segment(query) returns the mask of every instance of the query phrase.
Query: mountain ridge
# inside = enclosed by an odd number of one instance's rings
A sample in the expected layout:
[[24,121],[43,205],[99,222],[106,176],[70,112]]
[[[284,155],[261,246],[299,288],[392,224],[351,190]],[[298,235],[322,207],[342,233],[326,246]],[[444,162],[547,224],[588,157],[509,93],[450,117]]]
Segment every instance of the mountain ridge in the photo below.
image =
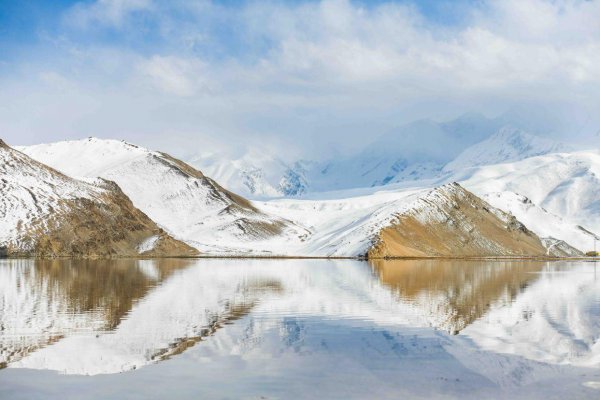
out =
[[463,256],[467,257],[486,256],[539,256],[545,254],[545,248],[538,237],[513,216],[493,207],[454,182],[431,190],[425,195],[417,199],[412,207],[397,216],[396,220],[380,231],[373,246],[368,251],[369,258],[420,257],[435,256]]
[[[580,243],[586,240],[581,231],[536,208],[535,218],[526,210],[520,213],[519,200],[490,204],[473,196],[485,196],[496,187],[476,184],[476,169],[447,176],[437,181],[417,181],[417,186],[396,187],[392,185],[381,191],[367,190],[364,195],[348,195],[343,192],[329,199],[279,199],[264,201],[251,201],[225,189],[201,171],[169,155],[122,142],[92,138],[83,140],[25,147],[23,151],[56,168],[75,176],[89,176],[99,172],[103,178],[115,180],[136,206],[177,239],[182,240],[209,256],[291,256],[352,257],[369,255],[373,257],[434,256],[451,256],[460,254],[464,243],[453,242],[449,249],[438,248],[431,244],[415,252],[403,252],[408,247],[386,246],[393,252],[370,250],[384,234],[388,243],[406,241],[406,237],[390,234],[401,215],[427,204],[426,213],[443,213],[447,227],[439,221],[419,221],[415,214],[406,232],[428,231],[433,223],[450,238],[450,230],[462,226],[456,210],[462,209],[462,217],[473,221],[469,227],[464,226],[454,234],[472,245],[469,255],[547,255],[546,241],[532,239],[533,234],[527,229],[520,229],[527,237],[521,239],[529,245],[519,247],[505,230],[521,218],[532,218],[526,225],[533,224],[534,232],[542,238],[554,238],[572,246],[571,239],[575,238]],[[566,229],[547,232],[548,225],[537,225],[538,215],[547,215],[544,220],[561,222]],[[436,202],[419,200],[437,191],[449,191],[448,196],[438,196]],[[493,244],[492,232],[507,240],[503,243]],[[427,236],[417,235],[419,243],[427,243]],[[466,182],[465,188],[453,182],[462,182]]]
[[[2,195],[0,199],[0,215],[3,221],[0,231],[0,247],[5,247],[7,256],[33,256],[46,258],[67,256],[72,257],[105,257],[183,255],[197,255],[197,251],[169,236],[143,213],[137,209],[114,182],[101,179],[82,181],[72,178],[25,155],[2,142],[0,146],[0,183]],[[152,239],[151,246],[140,249],[141,244]]]
[[[298,229],[293,223],[284,219],[270,216],[257,209],[250,201],[224,188],[220,184],[193,167],[165,153],[150,150],[124,142],[90,138],[77,141],[67,141],[21,148],[35,158],[71,175],[91,177],[98,176],[115,181],[131,199],[136,207],[143,211],[160,226],[175,237],[204,252],[229,252],[227,246],[232,243],[265,240],[289,230],[294,231]],[[64,156],[75,153],[69,158]]]
[[503,127],[498,131],[481,142],[469,147],[462,152],[453,160],[444,166],[443,171],[445,172],[484,165],[490,165],[502,163],[519,161],[526,158],[553,153],[573,151],[570,147],[558,142],[527,133],[524,131],[508,125]]
[[570,147],[522,129],[523,123],[517,119],[513,124],[509,117],[488,118],[475,112],[444,122],[438,122],[428,119],[418,120],[392,130],[378,137],[357,153],[342,157],[333,157],[319,161],[302,159],[298,160],[284,160],[278,154],[261,152],[251,148],[243,157],[231,159],[225,154],[210,153],[209,158],[201,155],[187,157],[189,163],[207,171],[226,187],[255,199],[304,196],[305,194],[365,187],[375,187],[398,183],[440,178],[455,170],[475,166],[517,161],[528,157],[563,151],[573,151]]

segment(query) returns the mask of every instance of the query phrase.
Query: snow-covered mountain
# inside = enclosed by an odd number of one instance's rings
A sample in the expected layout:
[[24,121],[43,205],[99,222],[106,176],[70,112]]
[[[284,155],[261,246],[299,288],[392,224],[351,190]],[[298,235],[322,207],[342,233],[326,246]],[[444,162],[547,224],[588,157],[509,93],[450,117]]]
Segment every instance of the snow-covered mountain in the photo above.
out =
[[131,202],[114,183],[100,179],[82,181],[71,178],[17,151],[0,141],[0,245],[8,255],[32,255],[40,257],[71,256],[132,256],[141,254],[152,255],[194,255],[196,251],[165,233],[144,214],[134,207]]
[[[251,202],[223,188],[212,179],[207,177],[201,172],[167,154],[153,151],[121,141],[91,138],[82,140],[39,145],[20,148],[24,153],[69,175],[81,177],[100,177],[115,181],[130,198],[134,204],[168,232],[203,252],[214,253],[231,251],[229,245],[239,249],[238,243],[253,243],[282,235],[297,235],[300,230],[284,219],[268,216],[255,208]],[[245,247],[251,252],[253,245],[249,244]]]
[[[482,198],[495,207],[509,212],[539,236],[551,242],[547,247],[551,245],[560,245],[555,240],[561,240],[578,249],[587,250],[593,243],[593,235],[587,230],[579,225],[573,224],[535,204],[528,198],[522,195],[508,191],[503,192],[493,192],[484,194]],[[570,256],[582,255],[581,252],[565,249],[565,255]]]
[[526,158],[553,153],[573,151],[570,147],[556,141],[539,137],[510,126],[505,126],[497,132],[483,141],[476,144],[466,149],[452,161],[445,165],[444,171],[453,171],[471,167],[519,161]]
[[284,160],[278,155],[269,153],[262,149],[251,149],[239,158],[231,159],[224,153],[203,153],[187,158],[188,162],[197,167],[231,190],[251,198],[287,197],[303,195],[309,192],[324,192],[357,188],[384,186],[390,184],[436,178],[453,171],[475,166],[496,164],[502,162],[512,162],[534,156],[571,150],[568,146],[527,132],[518,127],[528,125],[519,119],[510,125],[511,117],[507,115],[489,119],[477,113],[470,113],[453,120],[442,123],[430,120],[420,120],[397,128],[371,141],[365,140],[365,147],[357,153],[345,156],[332,156],[321,161],[309,160]]
[[512,216],[492,207],[487,203],[455,183],[437,188],[416,200],[406,211],[396,214],[396,219],[378,233],[376,242],[369,252],[369,258],[393,257],[398,255],[407,256],[506,256],[517,255],[528,256],[544,254],[544,247],[538,237]]
[[453,159],[465,148],[486,138],[499,128],[497,121],[475,113],[469,113],[449,122],[439,122],[427,119],[413,122],[397,128],[379,137],[357,154],[346,159],[329,161],[325,170],[316,180],[313,190],[324,191],[364,187],[380,186],[399,182],[420,180],[437,176],[444,165]]
[[504,122],[498,119],[490,119],[475,113],[469,113],[451,121],[441,123],[430,120],[420,120],[397,128],[377,138],[372,142],[366,141],[365,148],[358,153],[343,157],[335,155],[320,161],[307,159],[299,160],[285,160],[273,153],[269,153],[264,149],[250,149],[240,157],[231,158],[224,153],[205,152],[186,158],[187,162],[203,171],[227,188],[250,198],[260,198],[294,196],[302,195],[308,192],[317,192],[377,186],[406,181],[413,181],[437,176],[445,164],[450,161],[465,148],[486,138],[501,126]]
[[185,160],[187,162],[222,184],[230,190],[243,195],[253,195],[257,197],[280,197],[282,193],[279,189],[277,180],[280,179],[287,167],[283,161],[273,156],[269,156],[258,152],[250,151],[242,157],[238,159],[228,159],[224,153],[203,153]]
[[351,157],[322,161],[307,160],[285,161],[273,154],[266,154],[252,149],[239,159],[230,160],[224,153],[199,155],[188,158],[187,162],[222,184],[228,189],[253,199],[263,199],[285,197],[301,197],[310,192],[320,192],[353,188],[382,186],[391,183],[431,178],[438,175],[444,165],[436,162],[411,162],[402,157],[377,154],[376,152],[366,153]]
[[[281,243],[273,243],[273,253],[290,252],[285,254],[304,254],[326,256],[368,255],[374,257],[427,255],[431,256],[440,255],[540,255],[546,253],[538,238],[524,229],[516,228],[521,224],[477,198],[456,184],[449,184],[434,189],[426,188],[412,188],[350,196],[346,193],[343,197],[320,200],[283,199],[256,203],[259,208],[305,226],[307,233],[299,241],[291,239]],[[425,232],[437,231],[438,242],[427,239]],[[402,230],[403,235],[393,234]]]
[[[539,239],[524,229],[514,229],[510,218],[453,183],[433,190],[427,187],[323,200],[277,200],[262,202],[251,202],[222,188],[214,181],[188,165],[167,155],[122,142],[92,139],[33,146],[21,149],[33,157],[73,176],[100,177],[114,180],[132,200],[134,204],[170,233],[206,254],[214,255],[363,256],[369,253],[371,257],[413,255],[452,255],[454,251],[464,255],[542,255],[544,249]],[[436,231],[447,238],[420,248],[409,236],[381,235],[383,230],[400,224],[410,214],[414,223],[402,227],[408,234],[425,231],[437,225]],[[450,241],[449,237],[462,238],[460,243]],[[466,211],[461,214],[454,210],[460,206]]]
[[[385,192],[375,189],[349,190],[308,195],[307,200],[287,199],[251,202],[228,191],[199,171],[182,162],[164,154],[119,141],[92,139],[24,147],[22,151],[47,164],[70,175],[91,178],[98,176],[115,181],[139,208],[169,233],[208,254],[355,256],[366,254],[380,238],[380,234],[433,188],[455,180],[494,207],[511,214],[543,240],[543,245],[552,246],[555,255],[575,255],[592,248],[594,233],[600,231],[600,210],[597,206],[599,191],[600,155],[596,152],[554,153],[501,164],[472,166],[486,159],[492,162],[504,159],[506,155],[515,158],[564,148],[555,143],[546,141],[517,130],[502,129],[483,143],[499,145],[505,150],[467,162],[469,150],[463,153],[463,168],[446,172],[439,177],[387,185]],[[298,174],[289,173],[287,183],[296,190],[309,187],[311,163],[296,163],[294,167]],[[434,202],[429,204],[428,212],[446,205]],[[278,161],[267,157],[270,162],[281,166]],[[425,252],[431,255],[437,252],[430,248]],[[561,240],[567,244],[559,246],[554,243]],[[479,143],[471,149],[486,147]]]
[[[467,189],[489,201],[493,205],[512,213],[540,236],[561,239],[583,251],[592,250],[594,243],[594,238],[600,230],[600,151],[594,150],[565,153],[558,153],[528,158],[517,162],[475,167],[457,171],[443,179],[457,181]],[[439,184],[445,181],[441,180],[432,184]]]

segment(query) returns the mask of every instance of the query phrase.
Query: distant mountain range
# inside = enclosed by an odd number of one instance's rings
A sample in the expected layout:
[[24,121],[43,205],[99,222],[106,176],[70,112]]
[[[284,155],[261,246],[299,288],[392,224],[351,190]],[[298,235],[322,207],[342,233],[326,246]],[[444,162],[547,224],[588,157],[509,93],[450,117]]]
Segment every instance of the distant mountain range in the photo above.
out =
[[[123,142],[91,138],[83,140],[20,148],[25,153],[50,165],[65,174],[89,179],[93,176],[114,181],[135,206],[153,220],[168,234],[207,255],[306,256],[368,256],[372,258],[395,256],[439,256],[457,254],[468,256],[497,255],[541,255],[546,251],[539,238],[507,214],[493,208],[455,183],[436,188],[421,188],[335,200],[251,202],[226,190],[194,168],[166,154],[152,151]],[[401,228],[404,233],[408,225],[415,234],[434,229],[439,240],[417,243],[413,238],[395,234]],[[21,155],[24,160],[30,158],[7,147],[8,152]],[[24,205],[23,212],[30,212],[32,206]],[[46,177],[39,176],[40,184],[46,184]],[[35,163],[42,170],[51,168]],[[64,223],[58,218],[57,225]]]
[[[341,190],[355,188],[383,186],[396,183],[438,178],[450,171],[475,166],[496,164],[502,162],[511,162],[534,156],[572,150],[567,145],[537,136],[519,128],[520,120],[508,115],[492,119],[472,113],[448,122],[440,123],[429,120],[420,120],[391,131],[375,140],[358,153],[350,156],[322,161],[308,160],[289,161],[263,151],[251,150],[240,158],[232,160],[223,154],[201,154],[189,157],[187,161],[218,181],[229,189],[248,197],[255,198],[302,196],[308,193]],[[510,120],[516,120],[512,126]]]
[[[0,247],[14,255],[101,257],[147,255],[293,256],[354,257],[445,256],[578,255],[593,248],[600,226],[600,151],[574,151],[565,145],[508,126],[496,127],[504,121],[486,119],[473,113],[443,125],[423,120],[407,126],[397,133],[382,136],[358,155],[325,163],[297,161],[289,165],[265,153],[250,153],[238,160],[221,160],[215,155],[192,161],[206,166],[202,171],[169,155],[117,140],[88,139],[14,148],[1,144],[0,180],[4,194],[0,199]],[[439,143],[441,150],[427,161],[416,145],[409,157],[394,151],[418,138],[429,143]],[[263,200],[249,200],[234,192],[244,188]]]
[[564,144],[527,133],[518,129],[506,126],[481,142],[469,147],[462,152],[453,160],[444,166],[443,171],[453,171],[473,167],[519,161],[526,158],[553,153],[568,152],[573,149]]

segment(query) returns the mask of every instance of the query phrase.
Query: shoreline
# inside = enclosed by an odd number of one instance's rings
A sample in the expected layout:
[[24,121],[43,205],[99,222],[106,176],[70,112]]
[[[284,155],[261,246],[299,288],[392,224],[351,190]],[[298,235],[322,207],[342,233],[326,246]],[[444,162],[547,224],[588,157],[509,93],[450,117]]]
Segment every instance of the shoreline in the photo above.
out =
[[146,260],[169,259],[210,259],[269,260],[345,260],[368,261],[423,260],[454,260],[477,261],[595,261],[600,261],[600,257],[563,257],[541,256],[419,256],[377,257],[345,256],[285,256],[281,255],[275,256],[253,255],[198,255],[196,256],[157,256],[153,257],[143,256],[111,257],[74,257],[68,256],[45,258],[47,257],[23,256],[14,256],[0,257],[0,261],[5,260],[38,260],[42,261],[61,260],[91,260],[95,261],[106,260]]

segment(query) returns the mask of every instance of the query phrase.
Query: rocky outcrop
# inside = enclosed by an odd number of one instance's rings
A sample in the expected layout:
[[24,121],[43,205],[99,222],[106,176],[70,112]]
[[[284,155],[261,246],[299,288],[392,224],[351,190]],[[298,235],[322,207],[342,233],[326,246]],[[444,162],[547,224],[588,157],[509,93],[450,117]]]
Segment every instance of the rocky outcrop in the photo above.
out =
[[471,257],[494,256],[542,256],[546,254],[546,250],[539,238],[512,216],[494,208],[456,183],[452,183],[437,188],[417,200],[414,205],[398,215],[390,224],[379,232],[367,254],[368,258],[421,257]]
[[[167,234],[145,214],[136,208],[115,183],[101,179],[82,181],[71,178],[11,148],[2,142],[0,146],[0,234],[0,247],[4,247],[7,256],[31,256],[43,258],[62,257],[95,258],[139,256],[188,256],[198,254],[196,250]],[[139,247],[150,241],[152,246]]]

